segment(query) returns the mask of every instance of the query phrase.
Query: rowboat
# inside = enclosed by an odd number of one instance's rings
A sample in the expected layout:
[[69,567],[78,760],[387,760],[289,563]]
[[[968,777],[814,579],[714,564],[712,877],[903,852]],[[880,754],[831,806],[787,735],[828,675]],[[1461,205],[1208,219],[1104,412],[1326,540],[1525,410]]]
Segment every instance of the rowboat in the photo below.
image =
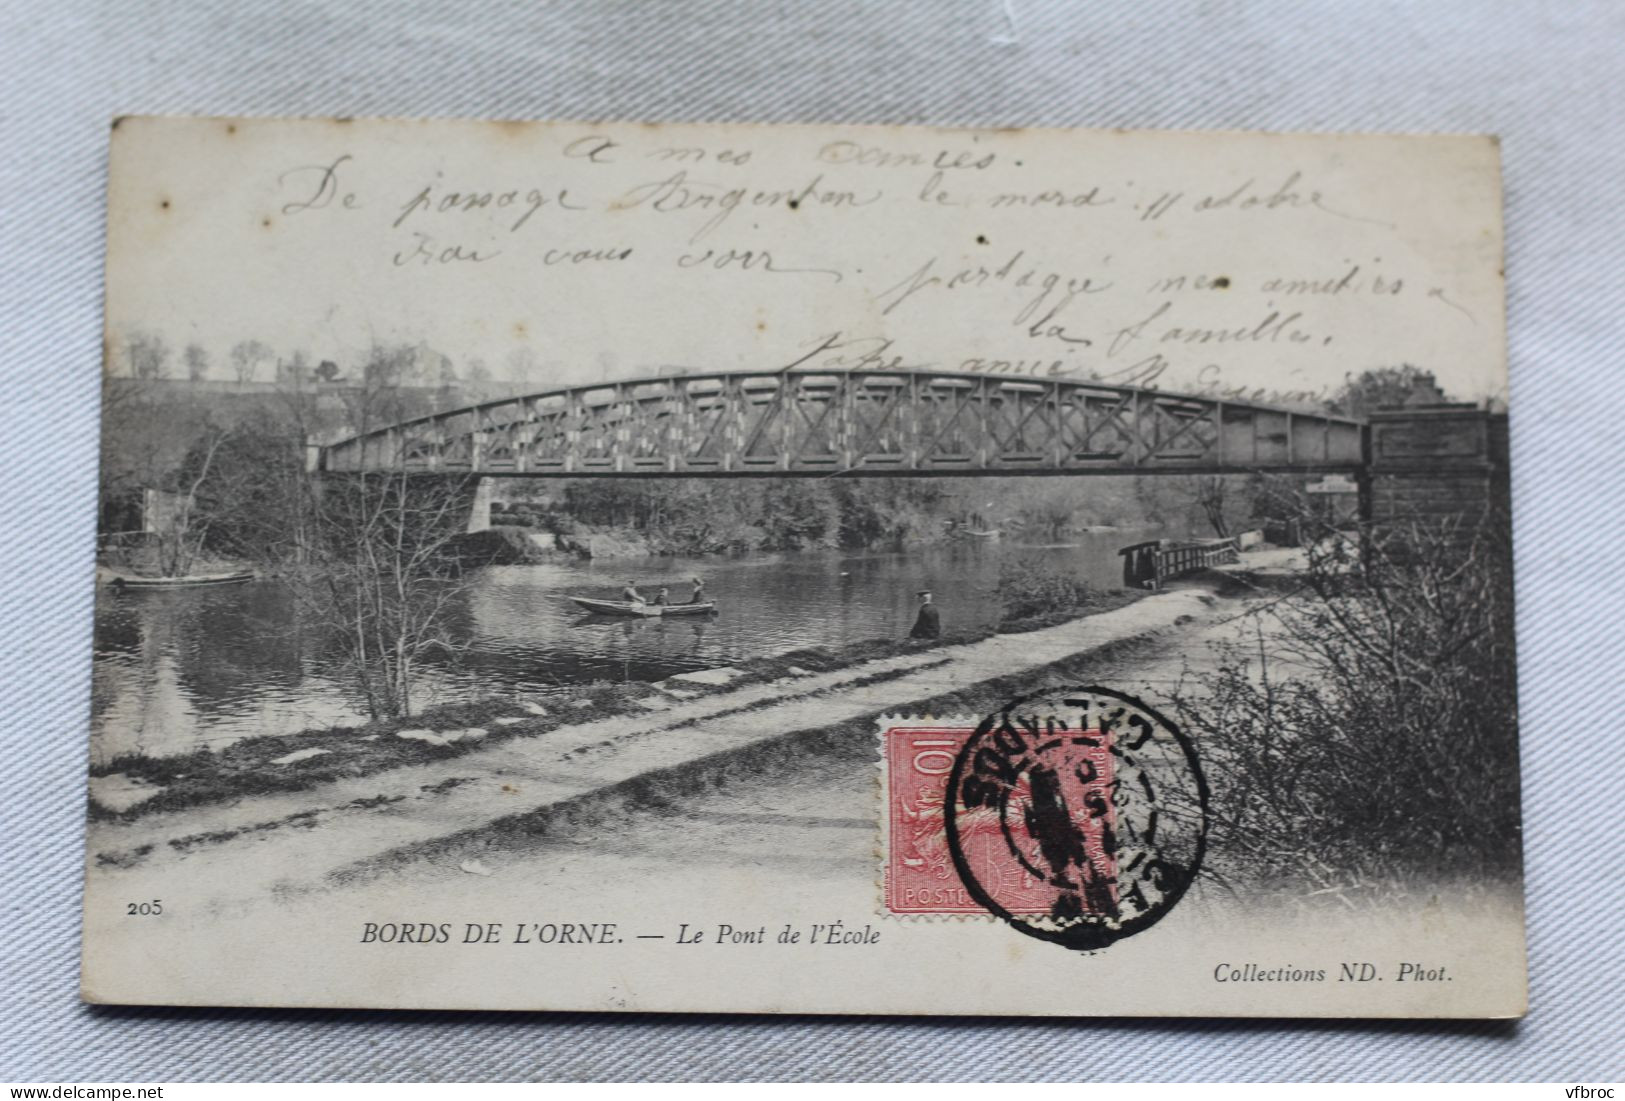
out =
[[180,576],[176,577],[146,577],[115,575],[110,583],[115,589],[166,589],[237,584],[253,580],[255,575],[249,571],[234,573]]
[[657,605],[652,603],[606,600],[575,596],[569,596],[570,600],[585,610],[598,614],[640,617],[656,617],[682,615],[698,615],[712,613],[717,605],[713,602]]

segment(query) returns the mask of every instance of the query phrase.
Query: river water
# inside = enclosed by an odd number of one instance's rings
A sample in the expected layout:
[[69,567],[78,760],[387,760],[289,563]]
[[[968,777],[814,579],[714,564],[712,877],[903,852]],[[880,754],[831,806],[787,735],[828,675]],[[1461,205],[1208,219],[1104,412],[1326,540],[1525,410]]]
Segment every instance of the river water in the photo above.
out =
[[[1119,547],[1169,532],[1119,529],[1068,537],[1066,545],[1030,546],[1005,540],[960,542],[899,553],[814,552],[736,559],[629,559],[486,568],[477,574],[454,610],[453,631],[468,647],[459,662],[425,670],[418,705],[595,680],[649,680],[793,650],[905,635],[912,624],[918,588],[933,588],[947,630],[991,626],[1000,614],[993,591],[1002,563],[1013,560],[1071,573],[1105,589],[1121,585]],[[132,751],[156,756],[224,745],[244,737],[358,723],[366,718],[347,686],[326,668],[315,633],[302,625],[290,592],[275,581],[165,593],[101,593],[96,612],[92,749],[97,761]],[[564,597],[567,593],[612,597],[630,579],[646,591],[668,584],[673,601],[687,600],[692,576],[700,576],[719,607],[716,617],[626,619],[584,615]]]

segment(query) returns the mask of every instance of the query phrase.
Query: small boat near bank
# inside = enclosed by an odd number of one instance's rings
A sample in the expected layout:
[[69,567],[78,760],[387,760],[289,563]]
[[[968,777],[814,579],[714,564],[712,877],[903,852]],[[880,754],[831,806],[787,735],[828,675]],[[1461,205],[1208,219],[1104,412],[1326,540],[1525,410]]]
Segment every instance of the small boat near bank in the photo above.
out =
[[595,614],[640,617],[666,617],[680,615],[702,615],[712,613],[716,607],[716,601],[680,604],[661,604],[599,599],[569,595],[568,599],[580,607]]
[[166,577],[148,577],[121,575],[114,575],[108,583],[116,590],[135,589],[143,590],[184,588],[238,584],[252,581],[256,575],[251,571],[244,572]]

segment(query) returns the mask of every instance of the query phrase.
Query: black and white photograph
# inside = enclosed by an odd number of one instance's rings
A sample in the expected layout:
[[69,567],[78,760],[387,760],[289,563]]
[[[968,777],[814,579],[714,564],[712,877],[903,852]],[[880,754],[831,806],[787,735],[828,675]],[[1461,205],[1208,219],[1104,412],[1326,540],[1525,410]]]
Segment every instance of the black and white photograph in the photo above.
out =
[[107,1004],[1097,1016],[1511,1018],[1527,1008],[1499,145],[1491,138],[909,127],[125,117],[112,128],[88,795],[82,997]]

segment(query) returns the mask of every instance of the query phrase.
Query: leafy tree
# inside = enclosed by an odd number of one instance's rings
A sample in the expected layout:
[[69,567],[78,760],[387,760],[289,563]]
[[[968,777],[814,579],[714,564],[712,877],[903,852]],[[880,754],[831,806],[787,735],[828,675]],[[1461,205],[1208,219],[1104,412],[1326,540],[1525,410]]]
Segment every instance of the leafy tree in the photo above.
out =
[[851,549],[900,546],[911,539],[934,538],[939,533],[941,514],[953,504],[943,481],[935,479],[881,478],[839,480],[827,483],[838,509],[837,545]]
[[423,340],[414,345],[402,345],[396,350],[401,359],[398,385],[446,388],[456,383],[458,376],[451,358]]
[[818,482],[786,479],[765,484],[762,492],[758,523],[766,532],[766,550],[789,551],[837,545],[840,527],[840,509],[825,485]]
[[1402,405],[1416,393],[1435,395],[1431,400],[1445,400],[1437,387],[1433,373],[1408,364],[1372,369],[1346,377],[1344,385],[1327,403],[1331,411],[1348,416],[1362,417],[1380,408]]
[[506,358],[506,366],[509,378],[516,383],[528,385],[536,381],[539,375],[540,364],[536,352],[528,345],[522,345],[513,349]]
[[477,357],[470,360],[466,372],[465,389],[472,400],[481,401],[493,395],[493,376],[485,361]]

